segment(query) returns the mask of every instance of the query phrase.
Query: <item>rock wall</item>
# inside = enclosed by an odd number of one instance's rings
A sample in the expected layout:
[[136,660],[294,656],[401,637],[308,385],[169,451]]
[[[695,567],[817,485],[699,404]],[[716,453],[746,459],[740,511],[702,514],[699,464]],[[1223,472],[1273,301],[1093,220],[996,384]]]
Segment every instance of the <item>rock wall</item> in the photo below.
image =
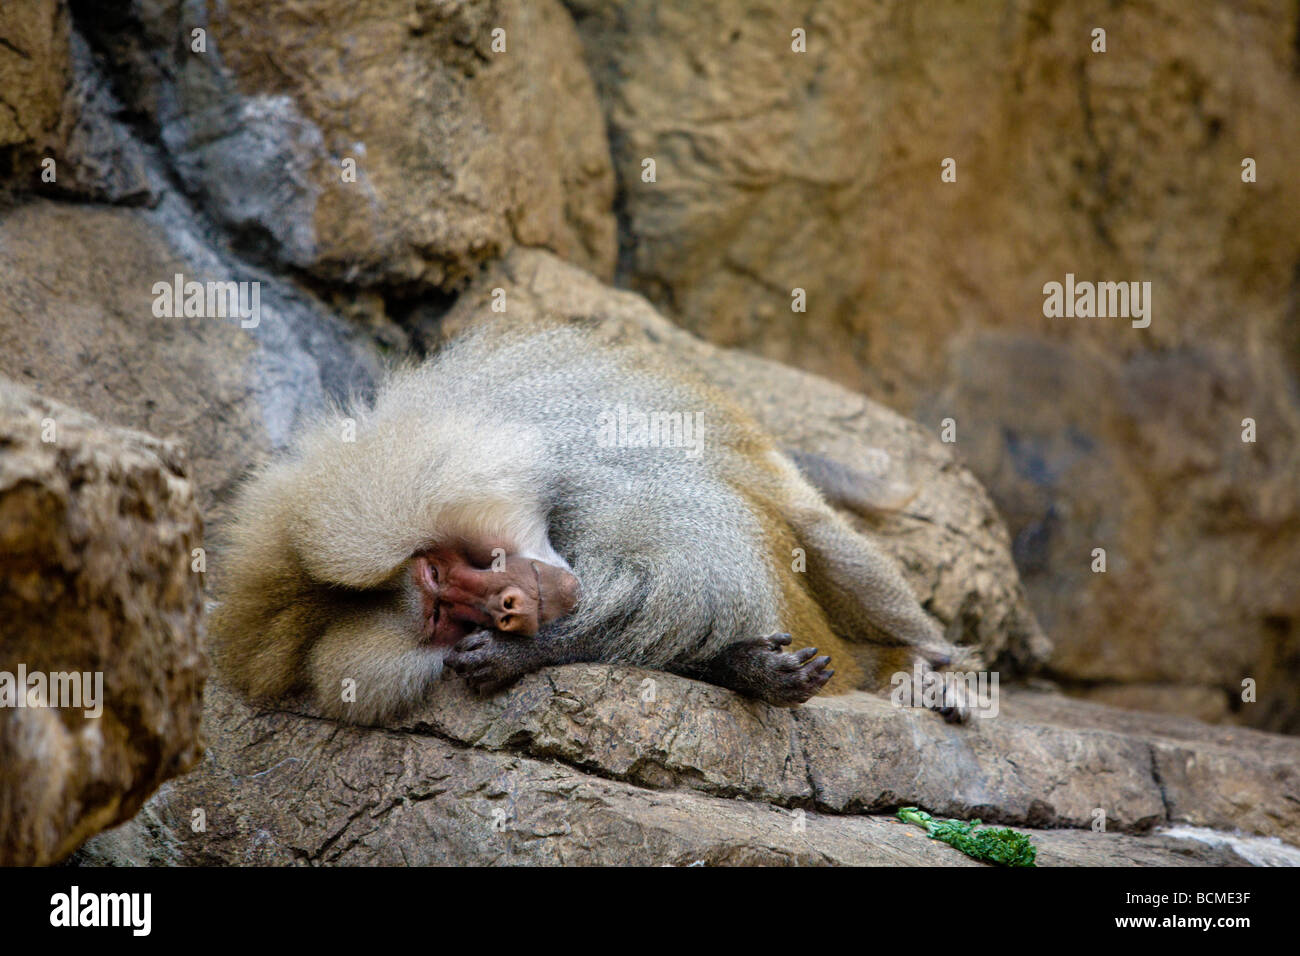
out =
[[603,124],[571,20],[556,0],[412,4],[406,0],[310,0],[290,7],[248,0],[212,4],[187,0],[123,5],[78,4],[79,22],[107,58],[126,101],[159,140],[176,175],[206,213],[233,236],[245,255],[304,271],[321,281],[414,294],[458,286],[475,267],[519,243],[552,249],[599,275],[609,276],[614,260],[613,180]]
[[[172,194],[151,210],[101,205],[79,206],[34,199],[0,216],[0,273],[7,277],[7,294],[0,302],[0,373],[115,423],[185,439],[194,468],[201,506],[209,521],[220,518],[224,501],[247,468],[289,440],[295,422],[327,400],[369,388],[379,370],[376,345],[294,286],[233,258],[195,224],[189,207]],[[173,284],[178,273],[187,281],[242,281],[259,283],[260,310],[256,328],[242,328],[239,320],[154,314],[155,282]]]

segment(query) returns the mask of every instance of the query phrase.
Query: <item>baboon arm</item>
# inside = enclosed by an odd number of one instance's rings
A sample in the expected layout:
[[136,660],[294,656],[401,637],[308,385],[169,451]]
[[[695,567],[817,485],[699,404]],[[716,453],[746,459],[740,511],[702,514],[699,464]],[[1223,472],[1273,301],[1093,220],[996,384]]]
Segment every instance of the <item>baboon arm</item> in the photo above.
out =
[[472,689],[482,694],[491,694],[510,685],[524,675],[553,664],[570,663],[589,658],[582,656],[575,656],[570,649],[561,650],[562,645],[558,641],[501,632],[489,629],[481,629],[463,638],[452,650],[445,663],[468,683]]
[[381,610],[369,607],[349,610],[341,615],[312,646],[305,663],[315,699],[327,716],[358,723],[374,723],[406,710],[418,703],[431,691],[442,672],[443,655],[417,643],[413,637],[409,616],[397,608]]

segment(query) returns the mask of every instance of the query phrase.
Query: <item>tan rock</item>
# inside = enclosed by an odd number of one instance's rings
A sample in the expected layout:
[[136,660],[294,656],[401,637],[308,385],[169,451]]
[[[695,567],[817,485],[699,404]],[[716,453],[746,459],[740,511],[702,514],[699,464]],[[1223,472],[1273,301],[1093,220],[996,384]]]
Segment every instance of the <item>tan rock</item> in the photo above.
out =
[[[71,852],[88,836],[131,818],[160,783],[193,767],[201,753],[199,727],[206,662],[201,650],[202,577],[192,569],[192,554],[202,546],[202,525],[181,447],[138,432],[108,427],[77,411],[43,399],[6,381],[0,381],[0,684],[8,684],[0,711],[0,865],[54,863]],[[19,674],[44,683],[43,707],[17,706]],[[80,693],[67,697],[56,694],[56,686],[70,693],[69,675]]]
[[1221,689],[1197,686],[1161,685],[1133,684],[1104,685],[1094,688],[1085,688],[1072,691],[1079,697],[1122,709],[1141,710],[1163,713],[1188,715],[1209,723],[1229,722],[1232,718],[1227,696]]
[[[69,74],[69,29],[67,12],[61,0],[15,0],[0,7],[0,162],[11,166],[31,160],[34,150],[43,147],[57,125],[62,107],[64,90]],[[0,181],[13,173],[0,164]]]
[[[598,274],[609,276],[614,264],[613,180],[600,112],[571,21],[557,0],[415,4],[402,0],[311,0],[290,6],[234,0],[194,19],[174,3],[136,3],[125,21],[111,11],[87,18],[86,27],[102,38],[131,83],[137,105],[154,117],[177,173],[211,216],[234,235],[244,251],[302,269],[330,282],[394,287],[400,292],[456,287],[479,265],[518,243],[548,248]],[[193,51],[195,29],[204,30],[205,52]],[[355,161],[355,181],[344,180],[346,160]],[[504,31],[504,52],[493,49],[497,30]]]
[[17,192],[36,191],[98,201],[138,203],[156,199],[154,188],[148,178],[143,150],[117,117],[122,108],[94,60],[84,39],[71,28],[67,5],[61,0],[16,0],[0,9],[0,185]]
[[[319,305],[282,282],[217,253],[189,228],[191,220],[171,196],[155,211],[59,204],[39,199],[0,213],[0,274],[6,276],[6,295],[0,299],[0,372],[48,396],[77,405],[105,421],[184,439],[193,465],[199,501],[209,522],[220,517],[224,497],[251,464],[288,439],[297,418],[318,408],[328,396],[367,386],[379,366],[372,350]],[[155,282],[173,283],[177,273],[192,281],[260,281],[261,316],[256,328],[244,329],[238,320],[209,317],[160,317],[154,314]]]

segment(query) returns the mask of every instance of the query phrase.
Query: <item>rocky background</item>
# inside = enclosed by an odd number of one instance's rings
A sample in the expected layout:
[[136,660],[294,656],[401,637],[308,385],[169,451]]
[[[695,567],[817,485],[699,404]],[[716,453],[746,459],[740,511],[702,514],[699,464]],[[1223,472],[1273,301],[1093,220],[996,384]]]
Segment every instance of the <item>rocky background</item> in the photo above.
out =
[[[877,815],[902,803],[1045,829],[1045,862],[1266,862],[1299,840],[1300,741],[1210,723],[1300,732],[1300,181],[1300,13],[1294,4],[853,2],[640,0],[224,0],[7,0],[0,24],[0,374],[28,389],[0,423],[24,443],[31,401],[66,402],[104,423],[182,440],[162,456],[176,486],[148,510],[176,525],[179,494],[218,532],[230,488],[249,465],[285,444],[302,411],[372,385],[388,357],[426,349],[505,287],[513,307],[591,318],[673,349],[732,391],[788,444],[853,460],[882,447],[923,488],[914,508],[871,524],[931,611],[1013,675],[1035,671],[1074,696],[1178,717],[1136,717],[1034,689],[977,732],[888,717],[871,698],[824,702],[791,715],[660,674],[676,724],[630,719],[639,699],[609,690],[640,676],[613,668],[563,669],[451,720],[446,708],[395,733],[336,728],[302,712],[257,713],[210,685],[204,712],[207,757],[86,854],[98,862],[963,862]],[[138,751],[81,812],[72,783],[11,803],[13,820],[42,820],[40,841],[0,835],[0,860],[55,860],[93,829],[129,819],[153,786],[197,760],[196,728],[179,718],[162,749],[136,732],[122,738]],[[161,686],[189,714],[202,683],[200,615],[188,611],[161,624],[133,613],[94,625],[117,646],[159,641],[182,663]],[[260,323],[154,316],[152,285],[174,276],[261,283]],[[1044,318],[1042,285],[1077,278],[1153,283],[1153,321]],[[10,444],[0,447],[0,515],[28,515],[24,488],[58,486],[57,469],[10,481]],[[50,595],[10,584],[0,596],[34,622]],[[192,533],[171,530],[156,567],[187,567]],[[681,730],[686,703],[732,724]],[[0,667],[25,643],[7,621]],[[1098,807],[1118,832],[1087,839]],[[143,437],[120,437],[113,455],[131,458]],[[956,422],[956,444],[935,441],[943,419]],[[789,817],[801,809],[819,826],[792,832]],[[212,816],[210,832],[191,830],[195,806]],[[736,761],[776,740],[768,763]],[[1092,52],[1092,28],[1107,29],[1107,52]],[[1107,573],[1090,570],[1095,547],[1107,549]],[[1258,442],[1240,440],[1244,417],[1257,421]],[[791,51],[792,29],[806,30],[806,53]],[[1257,682],[1258,702],[1241,701],[1244,678]],[[1257,182],[1242,182],[1243,158],[1256,160]],[[82,541],[116,554],[109,535]]]
[[[678,323],[722,345],[737,346],[814,371],[880,400],[936,431],[944,418],[956,420],[958,449],[1005,515],[1031,603],[1056,647],[1047,672],[1071,690],[1109,702],[1300,732],[1300,363],[1300,11],[1294,3],[935,2],[579,0],[570,3],[600,97],[619,183],[620,256],[615,281],[642,292]],[[1042,286],[1070,272],[1080,279],[1152,282],[1152,325],[1139,331],[1120,319],[1045,319]],[[1240,679],[1249,674],[1263,687],[1258,705],[1241,707]],[[792,25],[808,28],[808,55],[788,53]],[[658,183],[640,182],[642,157],[657,159]],[[956,183],[940,183],[940,160],[957,159]],[[791,289],[807,291],[807,313],[791,315]],[[1258,443],[1241,442],[1242,418],[1257,420]],[[1090,553],[1105,547],[1109,572],[1093,574]],[[1256,160],[1258,182],[1242,183],[1242,158]],[[1106,29],[1107,52],[1092,53],[1091,30]]]

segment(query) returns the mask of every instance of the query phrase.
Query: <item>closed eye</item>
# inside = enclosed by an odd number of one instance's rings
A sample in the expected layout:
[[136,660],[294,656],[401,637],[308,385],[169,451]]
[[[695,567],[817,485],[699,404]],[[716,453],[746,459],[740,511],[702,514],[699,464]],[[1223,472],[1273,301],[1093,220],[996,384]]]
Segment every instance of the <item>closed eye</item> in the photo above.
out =
[[493,549],[478,544],[464,547],[464,555],[467,563],[477,570],[492,570],[494,558]]

